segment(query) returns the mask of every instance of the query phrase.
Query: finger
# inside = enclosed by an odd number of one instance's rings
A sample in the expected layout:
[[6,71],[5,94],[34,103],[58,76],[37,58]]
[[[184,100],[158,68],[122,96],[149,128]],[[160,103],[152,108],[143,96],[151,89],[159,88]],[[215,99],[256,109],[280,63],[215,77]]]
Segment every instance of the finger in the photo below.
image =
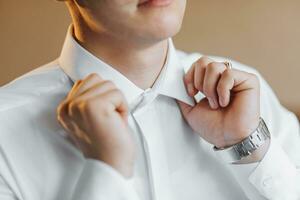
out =
[[102,82],[103,80],[98,74],[94,73],[93,73],[89,75],[79,83],[77,87],[71,90],[69,98],[75,98],[85,91],[93,86],[98,83]]
[[218,83],[217,90],[219,99],[219,103],[221,107],[227,107],[230,101],[230,90],[233,88],[234,84],[234,79],[232,75],[232,71],[231,73],[229,69],[222,74],[222,75]]
[[72,94],[73,92],[74,94],[74,90],[75,92],[78,88],[78,87],[82,82],[82,80],[77,80],[74,84],[71,90],[68,94],[67,99],[70,98],[71,98]]
[[69,135],[74,143],[75,143],[77,147],[79,143],[80,145],[80,140],[82,140],[86,142],[91,142],[86,134],[82,132],[79,125],[81,123],[77,124],[73,121],[72,117],[69,116],[67,112],[68,103],[69,102],[65,101],[64,102],[60,104],[57,110],[58,116],[58,121],[69,134]]
[[113,111],[117,111],[126,121],[127,123],[128,109],[128,104],[123,94],[118,89],[114,89],[101,94],[96,96],[90,99],[89,98],[88,107],[87,109],[89,113],[92,110],[97,109],[97,107],[101,106],[101,109],[106,109],[110,112]]
[[80,104],[81,104],[87,101],[92,98],[100,95],[106,92],[117,88],[115,86],[111,81],[103,81],[101,82],[96,84],[90,88],[86,90],[82,93],[72,99],[69,99],[67,103],[67,114],[70,116],[74,117],[78,116],[77,113],[79,114],[80,112]]
[[206,96],[212,109],[217,109],[219,106],[218,98],[217,89],[218,82],[220,78],[222,73],[226,70],[226,66],[222,63],[216,62],[212,62],[207,66],[206,70],[203,83],[203,92]]
[[193,97],[197,93],[197,89],[194,86],[194,77],[195,67],[196,63],[194,63],[185,75],[184,77],[184,81],[187,91],[189,95],[189,96]]
[[205,72],[205,68],[208,63],[212,62],[212,60],[207,57],[203,56],[192,65],[192,66],[185,76],[184,79],[185,84],[189,95],[193,97],[194,96],[195,96],[200,89],[197,89],[197,87],[201,89],[203,77]]
[[81,130],[83,130],[81,126],[81,124],[76,123],[72,121],[73,125],[75,129],[70,135],[74,141],[75,141],[78,146],[81,146],[82,143],[86,143],[91,144],[92,142],[89,136],[83,131]]
[[75,128],[73,123],[72,122],[71,118],[68,116],[67,111],[67,102],[65,101],[61,103],[57,109],[57,119],[58,121],[65,130],[69,132],[74,132]]
[[195,69],[194,78],[194,84],[197,90],[203,92],[203,84],[206,71],[206,69],[209,64],[210,63],[214,61],[207,57],[203,57],[197,61],[197,64]]
[[188,104],[185,103],[180,101],[177,101],[178,104],[180,108],[181,112],[185,119],[187,117],[189,112],[194,108]]
[[259,82],[257,78],[254,74],[252,74],[238,70],[232,69],[226,69],[222,74],[220,79],[218,83],[217,90],[219,98],[219,102],[222,107],[225,107],[229,105],[230,101],[231,91],[236,93],[239,92],[251,89],[259,89]]
[[[62,127],[69,133],[70,138],[74,143],[77,147],[81,147],[80,146],[81,141],[88,142],[90,143],[91,142],[86,134],[83,133],[79,127],[73,120],[68,113],[68,108],[70,101],[71,100],[66,99],[58,106],[57,111],[57,118]],[[73,89],[76,89],[81,84],[82,80],[77,80],[79,81],[76,81],[73,87]]]
[[118,89],[114,89],[112,90],[107,92],[100,96],[105,99],[103,100],[107,99],[107,102],[110,102],[112,106],[113,104],[113,109],[115,109],[120,112],[123,113],[127,113],[128,109],[128,105],[126,100],[123,94]]

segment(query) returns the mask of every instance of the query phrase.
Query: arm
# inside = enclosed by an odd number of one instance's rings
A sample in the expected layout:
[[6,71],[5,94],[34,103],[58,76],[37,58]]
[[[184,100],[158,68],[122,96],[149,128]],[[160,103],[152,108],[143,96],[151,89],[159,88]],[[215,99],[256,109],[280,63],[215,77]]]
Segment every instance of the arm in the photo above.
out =
[[[73,193],[70,198],[70,200],[132,200],[138,200],[136,193],[128,182],[122,175],[112,168],[106,164],[97,160],[87,159],[85,163],[84,167],[75,187]],[[0,200],[19,200],[24,199],[19,194],[15,193],[2,177],[0,175]]]
[[71,200],[108,200],[106,199],[113,200],[137,200],[138,198],[134,190],[129,183],[129,180],[124,178],[124,177],[110,166],[104,163],[97,160],[91,159],[87,159],[81,174],[72,195]]
[[263,159],[259,162],[252,165],[239,165],[231,166],[233,172],[243,187],[248,196],[253,196],[253,191],[257,191],[268,199],[300,199],[300,139],[299,122],[295,115],[282,107],[273,91],[264,79],[257,73],[261,83],[261,115],[265,120],[272,136],[270,147]]
[[[230,165],[235,176],[243,188],[249,199],[299,199],[299,154],[295,153],[299,151],[300,142],[299,135],[299,124],[295,117],[281,106],[272,91],[263,80],[253,73],[248,73],[241,69],[227,69],[223,62],[215,62],[207,57],[203,57],[196,62],[190,69],[185,77],[185,81],[189,95],[193,96],[199,91],[203,93],[207,97],[199,101],[196,106],[192,107],[181,102],[179,102],[183,115],[195,132],[199,133],[202,137],[215,146],[220,148],[229,147],[240,142],[249,136],[253,130],[257,127],[260,115],[265,119],[272,135],[271,141],[261,148],[244,164]],[[209,123],[213,121],[218,123]],[[205,113],[205,115],[198,114]]]
[[113,200],[136,200],[137,198],[134,190],[129,183],[130,178],[133,173],[133,168],[135,157],[135,149],[131,134],[127,126],[127,118],[128,110],[125,98],[112,82],[102,80],[98,75],[92,74],[82,80],[77,81],[68,95],[58,108],[58,119],[61,124],[69,133],[74,142],[84,155],[86,159],[83,169],[75,187],[71,200],[104,200],[108,199]]

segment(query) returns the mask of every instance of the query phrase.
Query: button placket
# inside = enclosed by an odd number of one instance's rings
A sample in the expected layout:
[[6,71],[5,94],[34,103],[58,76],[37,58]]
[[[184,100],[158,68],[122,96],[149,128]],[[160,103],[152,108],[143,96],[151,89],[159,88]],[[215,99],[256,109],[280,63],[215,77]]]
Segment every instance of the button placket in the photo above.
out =
[[[134,114],[136,121],[139,126],[144,139],[145,151],[147,155],[147,159],[150,178],[151,185],[154,196],[159,195],[160,197],[171,198],[170,185],[168,175],[168,165],[166,161],[165,152],[158,148],[163,146],[162,141],[157,131],[153,125],[155,122],[156,117],[155,111],[151,105],[147,106],[141,110],[139,110]],[[147,115],[144,113],[147,112]]]
[[[154,90],[148,89],[141,95],[140,100],[136,105],[131,111],[132,116],[139,131],[138,132],[143,148],[143,152],[145,156],[147,164],[147,168],[149,180],[150,191],[152,192],[152,196],[151,200],[155,200],[157,193],[158,195],[170,198],[170,188],[166,188],[162,189],[162,187],[171,185],[167,183],[168,178],[163,178],[162,173],[167,174],[167,170],[164,168],[159,168],[162,166],[167,166],[167,163],[164,164],[163,162],[166,162],[165,154],[162,154],[162,152],[158,152],[158,150],[155,145],[161,146],[163,144],[160,144],[161,141],[156,134],[153,134],[153,131],[156,132],[153,126],[153,119],[156,115],[152,107],[152,104],[155,100],[157,96],[157,92]],[[153,157],[154,155],[156,160],[153,164]],[[159,171],[159,174],[153,173]]]
[[[132,119],[133,119],[138,129],[138,135],[142,144],[143,152],[144,155],[147,163],[146,162],[147,169],[146,169],[148,176],[149,180],[148,184],[150,188],[149,189],[149,190],[151,194],[151,200],[156,200],[154,186],[153,181],[153,177],[152,172],[150,155],[149,151],[148,144],[142,130],[142,128],[139,123],[137,118],[138,116],[139,115],[143,113],[147,110],[147,106],[145,106],[148,102],[149,104],[149,95],[147,95],[151,92],[146,91],[135,104],[136,105],[132,105],[131,112]],[[153,99],[151,100],[155,99],[155,97],[153,98],[152,96]],[[145,99],[148,98],[147,100]]]

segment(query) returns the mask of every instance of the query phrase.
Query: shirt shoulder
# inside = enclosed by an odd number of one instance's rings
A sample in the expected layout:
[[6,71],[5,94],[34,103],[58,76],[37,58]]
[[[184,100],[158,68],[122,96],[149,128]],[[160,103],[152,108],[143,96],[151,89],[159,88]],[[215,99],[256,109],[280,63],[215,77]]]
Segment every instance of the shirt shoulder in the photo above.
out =
[[19,77],[5,85],[0,88],[0,114],[8,110],[14,109],[40,99],[41,96],[45,97],[56,91],[63,89],[66,85],[70,85],[70,81],[67,75],[63,71],[60,67],[57,60],[51,62],[35,69]]

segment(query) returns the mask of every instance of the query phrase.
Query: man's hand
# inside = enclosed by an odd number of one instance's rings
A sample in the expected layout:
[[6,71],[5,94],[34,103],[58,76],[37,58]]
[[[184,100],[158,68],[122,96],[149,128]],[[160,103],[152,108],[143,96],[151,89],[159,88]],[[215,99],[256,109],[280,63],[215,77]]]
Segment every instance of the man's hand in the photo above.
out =
[[80,80],[76,82],[65,100],[58,106],[58,119],[62,126],[69,132],[71,137],[86,157],[103,161],[114,168],[126,177],[132,176],[133,167],[135,156],[135,146],[130,132],[127,126],[127,121],[128,107],[125,99],[123,95],[115,86],[112,82],[102,80],[97,74],[92,74],[83,80]]
[[207,97],[201,100],[196,106],[192,107],[182,102],[178,102],[182,111],[184,117],[195,132],[199,133],[202,138],[219,148],[229,147],[240,142],[247,137],[258,127],[260,114],[260,90],[259,81],[256,75],[233,69],[227,69],[224,63],[218,63],[206,57],[203,57],[194,64],[185,76],[184,79],[189,95],[193,97],[198,91],[202,92]]

